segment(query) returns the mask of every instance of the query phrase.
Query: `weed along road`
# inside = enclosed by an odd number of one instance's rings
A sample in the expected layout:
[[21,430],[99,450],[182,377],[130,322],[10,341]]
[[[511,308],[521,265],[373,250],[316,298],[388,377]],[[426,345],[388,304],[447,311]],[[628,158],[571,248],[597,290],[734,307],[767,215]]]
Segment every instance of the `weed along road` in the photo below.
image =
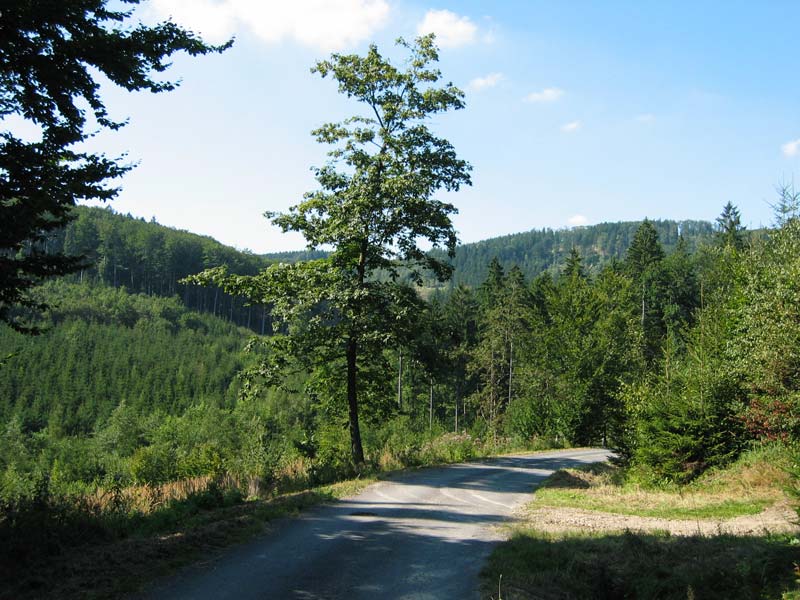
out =
[[315,508],[294,519],[286,519],[261,538],[238,547],[210,563],[187,569],[177,576],[161,582],[144,594],[144,598],[229,599],[406,599],[478,598],[479,573],[494,544],[501,539],[502,533],[496,526],[508,520],[514,510],[530,498],[532,487],[557,469],[606,460],[608,451],[582,449],[495,458],[477,462],[403,473],[371,486],[356,497],[330,505]]

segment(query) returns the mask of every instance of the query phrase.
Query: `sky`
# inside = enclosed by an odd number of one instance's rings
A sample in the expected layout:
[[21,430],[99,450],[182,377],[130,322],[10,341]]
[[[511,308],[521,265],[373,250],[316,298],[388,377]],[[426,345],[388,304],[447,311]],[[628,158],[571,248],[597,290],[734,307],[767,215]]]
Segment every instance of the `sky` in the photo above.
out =
[[148,24],[170,18],[216,43],[235,36],[234,47],[220,55],[192,58],[176,55],[167,77],[182,80],[179,89],[165,94],[131,94],[104,84],[102,93],[111,115],[130,120],[122,131],[98,133],[90,142],[91,148],[139,164],[122,182],[122,191],[112,205],[115,210],[214,237],[226,244],[260,253],[304,248],[304,240],[296,234],[283,234],[262,216],[265,211],[285,211],[317,187],[310,167],[325,164],[327,148],[314,142],[311,129],[359,112],[359,106],[338,94],[335,83],[311,73],[310,67],[333,52],[363,54],[371,42],[395,61],[404,58],[393,40],[436,32],[443,78],[465,90],[467,108],[433,118],[428,125],[454,145],[459,156],[473,165],[473,186],[440,197],[459,207],[453,222],[463,243],[544,227],[557,229],[610,221],[650,219],[716,219],[726,201],[734,202],[749,228],[770,224],[777,186],[800,178],[800,50],[797,43],[798,1],[569,1],[420,2],[408,0],[149,0],[135,13]]

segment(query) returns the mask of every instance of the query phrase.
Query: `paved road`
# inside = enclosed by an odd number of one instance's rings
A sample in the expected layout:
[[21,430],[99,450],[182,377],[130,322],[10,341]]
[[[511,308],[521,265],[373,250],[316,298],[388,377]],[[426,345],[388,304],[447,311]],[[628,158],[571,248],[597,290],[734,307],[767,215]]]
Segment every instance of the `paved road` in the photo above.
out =
[[262,538],[238,547],[208,565],[191,568],[151,589],[144,598],[312,600],[316,599],[451,599],[478,598],[479,573],[493,546],[503,537],[496,525],[508,520],[513,510],[529,499],[532,487],[557,469],[605,460],[609,453],[604,450],[572,450],[530,455],[519,455],[404,473],[371,486],[354,498],[308,511],[297,518],[285,520]]

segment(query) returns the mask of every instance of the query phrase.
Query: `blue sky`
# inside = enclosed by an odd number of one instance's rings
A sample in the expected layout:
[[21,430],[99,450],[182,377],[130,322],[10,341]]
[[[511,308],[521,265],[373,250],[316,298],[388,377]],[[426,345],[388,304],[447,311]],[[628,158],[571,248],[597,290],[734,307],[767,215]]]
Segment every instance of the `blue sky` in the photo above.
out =
[[474,166],[472,187],[446,197],[461,210],[453,220],[463,243],[541,227],[558,228],[609,221],[660,218],[713,220],[728,200],[739,206],[744,222],[752,227],[771,223],[775,186],[800,176],[800,63],[796,29],[800,16],[800,2],[721,2],[423,2],[396,0],[296,0],[290,3],[259,0],[153,0],[142,7],[138,14],[148,22],[169,17],[217,42],[235,34],[235,46],[223,55],[193,59],[176,57],[170,76],[182,78],[180,89],[164,95],[130,94],[106,87],[103,92],[112,115],[131,120],[123,130],[98,134],[90,146],[140,163],[125,179],[114,209],[214,237],[227,244],[260,252],[303,248],[302,237],[281,234],[260,215],[267,210],[285,210],[316,186],[309,167],[325,162],[325,150],[308,133],[322,123],[347,117],[359,108],[337,94],[335,84],[310,73],[310,66],[333,51],[362,53],[371,41],[389,56],[400,56],[392,40],[432,29],[439,34],[442,74],[466,91],[467,109],[434,118],[430,127],[453,143],[458,153]]

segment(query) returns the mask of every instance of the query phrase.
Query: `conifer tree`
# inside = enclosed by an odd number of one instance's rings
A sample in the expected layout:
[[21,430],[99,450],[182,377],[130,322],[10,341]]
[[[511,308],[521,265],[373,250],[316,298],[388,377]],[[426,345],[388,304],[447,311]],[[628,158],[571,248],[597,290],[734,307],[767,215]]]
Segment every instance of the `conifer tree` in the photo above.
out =
[[662,262],[664,258],[664,252],[659,240],[658,232],[649,220],[645,219],[637,230],[625,257],[625,271],[631,278],[639,293],[640,307],[640,323],[643,334],[643,347],[646,358],[652,362],[658,355],[662,336],[664,335],[663,316],[664,288]]
[[564,277],[585,277],[580,253],[577,248],[573,245],[567,258],[563,272]]
[[716,220],[717,227],[716,238],[721,245],[730,247],[739,250],[744,246],[744,238],[743,234],[745,227],[741,224],[741,220],[739,210],[729,201],[723,208],[722,212]]

